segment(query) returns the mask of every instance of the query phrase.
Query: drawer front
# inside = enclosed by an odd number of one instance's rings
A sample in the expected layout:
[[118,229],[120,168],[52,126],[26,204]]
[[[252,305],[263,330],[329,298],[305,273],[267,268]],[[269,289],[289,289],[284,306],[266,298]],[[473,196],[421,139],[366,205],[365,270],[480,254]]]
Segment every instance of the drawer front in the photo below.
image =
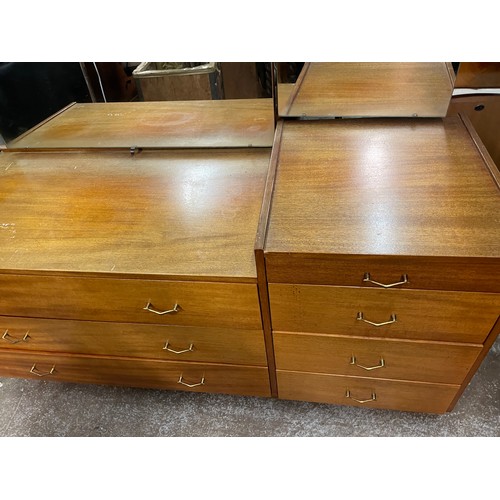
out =
[[208,392],[260,396],[270,396],[269,376],[267,368],[257,367],[148,360],[132,360],[128,358],[111,358],[94,356],[56,355],[41,353],[0,352],[0,375],[7,377],[34,378],[35,379],[93,384],[100,384],[200,392]]
[[315,254],[273,253],[267,252],[266,257],[266,272],[268,281],[275,283],[297,283],[374,288],[380,288],[377,284],[364,280],[365,273],[369,273],[372,280],[386,285],[400,282],[402,275],[407,275],[407,283],[396,285],[396,288],[429,290],[476,291],[495,293],[500,293],[500,283],[495,277],[500,275],[500,258],[472,258],[424,256],[420,257],[408,256],[398,256]]
[[[150,323],[189,326],[223,327],[249,329],[262,329],[257,289],[256,284],[203,282],[184,282],[153,280],[89,278],[14,275],[0,275],[0,315],[103,321]],[[158,312],[173,311],[163,314],[153,313],[151,309]],[[177,303],[179,311],[173,312]],[[149,305],[149,311],[144,308]]]
[[[388,409],[406,411],[430,413],[445,413],[450,405],[460,386],[440,384],[431,384],[416,382],[406,382],[341,376],[294,372],[278,370],[277,374],[279,398],[324,403],[350,405],[368,408]],[[361,403],[355,400],[366,401]]]
[[[269,284],[269,292],[273,330],[292,331],[409,339],[436,340],[460,342],[482,343],[493,327],[500,314],[500,294],[382,289],[371,289],[325,286],[303,285]],[[375,323],[381,326],[375,326],[369,322]]]
[[273,336],[277,369],[342,375],[454,384],[461,384],[482,349],[482,345],[455,344],[440,342],[406,341],[358,338],[327,335],[274,332]]
[[137,357],[181,361],[196,361],[253,365],[263,366],[267,364],[262,330],[253,330],[172,326],[126,323],[116,323],[28,318],[0,317],[0,349],[46,351],[66,353]]

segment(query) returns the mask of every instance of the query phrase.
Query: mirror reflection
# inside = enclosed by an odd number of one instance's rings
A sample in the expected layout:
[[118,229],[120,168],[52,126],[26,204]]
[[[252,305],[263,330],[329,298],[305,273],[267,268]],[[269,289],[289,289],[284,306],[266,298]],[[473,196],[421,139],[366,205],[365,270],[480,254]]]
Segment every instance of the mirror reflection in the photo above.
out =
[[455,74],[450,63],[405,63],[391,62],[387,63],[319,62],[307,62],[305,63],[281,63],[277,64],[278,74],[278,114],[283,117],[321,118],[384,117],[438,117],[445,116],[453,91]]

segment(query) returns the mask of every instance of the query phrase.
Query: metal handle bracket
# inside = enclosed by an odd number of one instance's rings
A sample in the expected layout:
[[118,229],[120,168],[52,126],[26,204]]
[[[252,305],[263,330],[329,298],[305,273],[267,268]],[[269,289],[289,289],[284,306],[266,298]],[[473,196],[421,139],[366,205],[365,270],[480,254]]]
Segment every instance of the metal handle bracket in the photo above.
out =
[[44,372],[46,373],[39,372],[37,368],[36,369],[36,364],[35,362],[29,372],[40,377],[42,377],[53,374],[55,370],[55,365],[53,365],[49,372]]
[[192,352],[194,349],[194,345],[192,342],[190,345],[187,349],[185,349],[177,351],[169,347],[169,342],[168,339],[163,348],[163,350],[176,354],[180,354],[188,352]]
[[200,382],[199,383],[189,384],[183,381],[183,374],[181,374],[179,379],[178,382],[180,384],[188,387],[191,388],[199,386],[204,385],[205,379],[204,374],[202,377]]
[[149,300],[147,304],[143,309],[144,310],[160,315],[171,314],[176,313],[180,310],[180,306],[176,303],[173,307],[172,309],[168,310],[160,311],[162,310],[157,310],[152,304],[150,300]]
[[364,317],[363,312],[358,312],[357,315],[356,320],[362,321],[376,327],[379,327],[391,324],[397,322],[397,319],[395,314],[391,314],[390,318],[392,318],[390,320],[385,322],[377,323],[364,319]]
[[351,365],[354,365],[368,371],[374,370],[376,369],[385,367],[385,360],[381,357],[380,360],[379,364],[374,366],[368,367],[361,365],[356,362],[356,358],[355,355],[352,355],[350,362]]
[[29,329],[26,333],[23,338],[19,339],[16,339],[9,335],[8,330],[6,330],[1,338],[11,344],[16,344],[22,342],[28,342],[31,337],[29,335]]
[[365,273],[362,281],[365,282],[369,282],[378,286],[385,288],[389,288],[405,284],[409,282],[408,276],[407,274],[403,274],[399,282],[397,282],[389,284],[385,284],[375,281],[371,279],[370,273],[366,272],[368,273]]
[[362,404],[374,401],[376,401],[376,393],[374,392],[373,391],[370,399],[360,400],[353,397],[352,397],[349,389],[347,389],[346,392],[345,397],[348,398],[349,398],[357,402]]

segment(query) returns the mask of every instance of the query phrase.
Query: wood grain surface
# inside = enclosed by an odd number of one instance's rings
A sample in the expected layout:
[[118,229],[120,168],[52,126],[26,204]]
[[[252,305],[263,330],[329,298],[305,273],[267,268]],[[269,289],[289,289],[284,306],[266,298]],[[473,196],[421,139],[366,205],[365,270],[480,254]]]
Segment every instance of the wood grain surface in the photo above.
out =
[[456,88],[500,88],[500,62],[460,62],[457,74],[455,85]]
[[470,120],[479,137],[498,168],[500,165],[500,95],[465,95],[463,96],[454,96],[451,101],[448,111],[448,116],[453,116],[459,113],[465,114]]
[[[59,320],[0,316],[0,349],[59,352],[60,353],[90,354],[171,360],[242,364],[267,366],[262,330],[250,330],[200,327],[184,327],[141,324]],[[192,346],[191,350],[177,354],[171,351],[184,351]]]
[[286,122],[284,127],[265,252],[277,253],[326,254],[348,256],[410,256],[424,265],[428,257],[483,258],[499,261],[500,253],[500,191],[460,119],[456,118],[415,120],[369,120],[298,122]]
[[[483,345],[436,342],[406,341],[380,339],[367,339],[363,337],[352,337],[315,334],[274,332],[274,339],[277,369],[343,375],[440,383],[461,384],[481,351]],[[368,371],[360,366],[373,369]],[[353,356],[355,363],[351,363]]]
[[453,83],[445,63],[336,63],[314,62],[304,66],[302,71],[306,73],[302,81],[299,74],[296,89],[292,91],[290,98],[285,107],[281,109],[285,116],[348,117],[440,117],[445,116],[453,90]]
[[[482,293],[385,289],[302,285],[274,284],[270,283],[269,291],[273,329],[282,331],[311,332],[372,337],[450,341],[459,342],[482,343],[491,331],[500,314],[500,294],[486,294]],[[378,327],[357,319],[360,312],[366,320],[378,323],[390,321],[393,314],[396,318],[396,322]]]
[[273,101],[268,98],[203,101],[121,102],[117,103],[85,103],[75,104],[46,123],[8,144],[9,148],[19,149],[76,148],[129,148],[134,146],[146,148],[173,148],[268,147],[272,146],[274,130]]
[[[390,409],[404,411],[436,413],[445,413],[458,389],[458,385],[438,384],[390,380],[297,372],[277,370],[279,398],[286,399],[355,406],[366,408]],[[353,398],[361,400],[371,399],[374,393],[376,400],[365,403],[357,403]],[[351,398],[346,397],[346,390],[350,390]]]
[[16,153],[0,154],[0,269],[7,270],[156,275],[181,276],[185,279],[208,279],[256,281],[254,245],[271,149],[260,149],[148,151],[132,156],[124,152],[104,153]]
[[[162,280],[118,279],[0,274],[0,309],[2,315],[43,318],[76,319],[94,321],[128,322],[190,326],[254,329],[262,329],[257,284],[188,281],[182,282]],[[171,311],[177,303],[179,312],[160,315],[144,309],[148,305],[158,311]]]
[[366,272],[370,273],[371,278],[381,283],[388,284],[399,282],[405,273],[408,277],[406,284],[398,285],[396,289],[409,289],[463,291],[500,293],[500,281],[495,278],[500,275],[500,260],[495,258],[437,257],[416,258],[415,256],[387,255],[340,255],[305,253],[271,253],[266,254],[266,272],[269,282],[282,283],[295,283],[350,286],[381,289],[373,283],[363,281]]
[[[267,368],[246,366],[216,364],[188,363],[153,360],[145,360],[129,358],[18,352],[0,350],[0,375],[4,377],[19,377],[40,380],[98,384],[188,391],[193,392],[211,392],[265,397],[270,395],[268,375]],[[179,383],[181,375],[184,382],[190,384],[199,384],[204,377],[204,384],[191,388]],[[41,377],[31,373],[34,365],[36,371],[45,375]]]

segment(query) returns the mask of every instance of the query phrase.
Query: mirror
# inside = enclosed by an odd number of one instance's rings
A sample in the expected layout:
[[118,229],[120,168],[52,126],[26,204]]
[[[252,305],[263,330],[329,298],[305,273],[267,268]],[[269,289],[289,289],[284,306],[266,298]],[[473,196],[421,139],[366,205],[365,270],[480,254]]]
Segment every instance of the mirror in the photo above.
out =
[[[70,69],[78,78],[79,88],[74,89],[69,78],[54,78],[66,92],[59,91],[59,86],[46,85],[44,89],[58,104],[48,107],[39,91],[41,84],[28,77],[35,69],[41,73],[54,72],[53,63],[11,63],[0,67],[0,95],[5,94],[9,99],[0,99],[0,132],[8,142],[7,146],[10,151],[23,150],[118,148],[135,151],[145,148],[180,148],[271,147],[273,143],[275,118],[272,95],[272,64],[251,62],[205,62],[180,63],[158,62],[130,63],[58,63],[56,76]],[[19,104],[26,100],[29,93],[30,111],[37,111],[12,131],[4,132],[2,113],[10,118],[19,116]],[[1,78],[8,70],[11,78]],[[85,92],[76,92],[81,86]]]
[[305,63],[277,63],[278,76],[277,80],[278,112],[281,117],[317,118],[396,117],[445,117],[453,90],[455,74],[450,63],[409,63],[307,62]]

